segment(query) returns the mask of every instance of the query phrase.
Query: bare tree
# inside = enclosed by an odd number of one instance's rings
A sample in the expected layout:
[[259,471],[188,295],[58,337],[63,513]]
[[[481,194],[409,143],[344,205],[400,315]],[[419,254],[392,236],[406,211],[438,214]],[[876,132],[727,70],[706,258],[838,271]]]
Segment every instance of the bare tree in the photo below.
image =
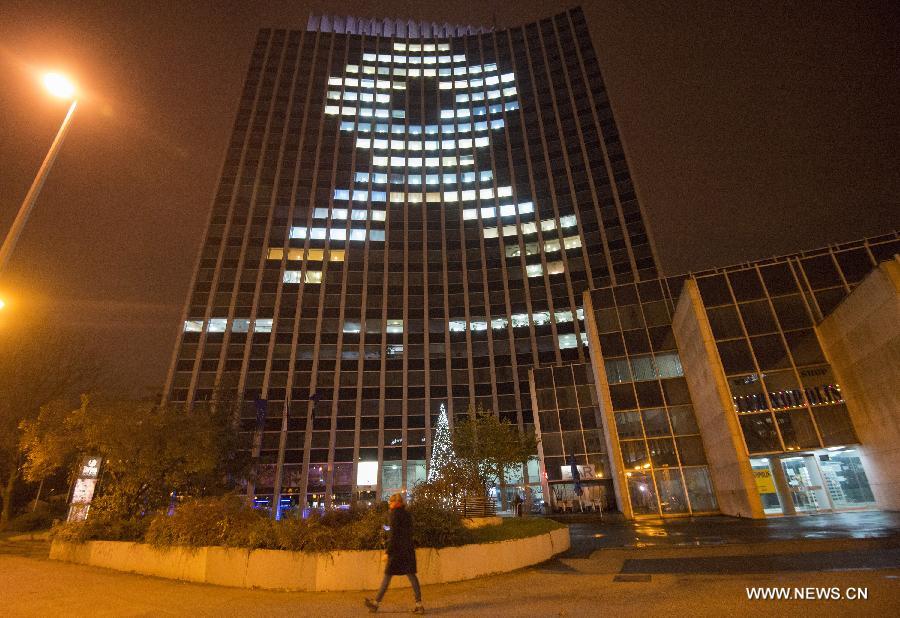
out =
[[33,319],[16,324],[7,322],[0,331],[0,499],[2,503],[0,514],[0,529],[5,528],[11,516],[13,492],[22,472],[23,457],[21,448],[23,423],[37,418],[41,408],[51,402],[72,396],[76,403],[78,393],[90,387],[98,376],[96,365],[86,346],[80,339]]

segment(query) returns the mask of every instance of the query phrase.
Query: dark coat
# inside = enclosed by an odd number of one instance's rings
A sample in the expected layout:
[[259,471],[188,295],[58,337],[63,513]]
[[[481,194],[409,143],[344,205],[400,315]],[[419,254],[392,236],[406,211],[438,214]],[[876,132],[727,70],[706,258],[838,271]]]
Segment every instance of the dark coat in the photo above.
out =
[[417,569],[415,550],[413,540],[412,517],[403,506],[390,510],[390,533],[386,548],[388,559],[385,573],[391,575],[400,575],[416,573]]

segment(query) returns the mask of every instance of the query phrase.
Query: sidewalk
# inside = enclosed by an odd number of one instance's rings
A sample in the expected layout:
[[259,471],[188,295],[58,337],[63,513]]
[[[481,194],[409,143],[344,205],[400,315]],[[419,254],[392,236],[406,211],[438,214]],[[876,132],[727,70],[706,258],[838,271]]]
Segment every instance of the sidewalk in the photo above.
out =
[[[900,540],[895,517],[877,513],[856,513],[853,517],[837,516],[758,522],[709,517],[692,521],[606,524],[578,523],[580,548],[571,555],[518,571],[461,582],[422,587],[428,614],[451,616],[577,616],[614,615],[620,618],[652,614],[706,616],[762,614],[775,615],[893,615],[900,601]],[[168,580],[48,560],[46,541],[0,541],[0,592],[4,616],[211,616],[216,618],[292,614],[308,616],[365,616],[362,599],[372,592],[292,593],[227,588]],[[869,599],[860,602],[817,600],[791,601],[748,601],[747,587],[866,587]],[[389,591],[380,613],[406,613],[413,606],[409,589]],[[591,550],[590,543],[604,544],[601,551]]]

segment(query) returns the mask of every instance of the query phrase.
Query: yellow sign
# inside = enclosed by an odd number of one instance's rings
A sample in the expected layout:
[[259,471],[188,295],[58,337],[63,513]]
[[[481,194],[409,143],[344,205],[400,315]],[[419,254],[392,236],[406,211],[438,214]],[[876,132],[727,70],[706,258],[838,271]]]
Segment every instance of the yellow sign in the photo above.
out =
[[775,494],[776,490],[770,471],[767,469],[754,469],[753,473],[756,483],[757,489],[760,494]]

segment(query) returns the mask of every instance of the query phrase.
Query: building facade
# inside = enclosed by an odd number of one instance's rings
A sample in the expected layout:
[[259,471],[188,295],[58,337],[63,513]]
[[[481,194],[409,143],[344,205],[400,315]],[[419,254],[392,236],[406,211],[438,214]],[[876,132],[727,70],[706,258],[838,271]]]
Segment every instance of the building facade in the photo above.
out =
[[886,367],[880,387],[859,387],[859,396],[847,396],[839,371],[867,385],[867,359],[852,355],[856,314],[841,305],[856,285],[899,250],[896,235],[691,275],[662,278],[630,174],[583,13],[574,9],[532,24],[500,31],[442,24],[313,17],[306,30],[261,29],[256,40],[165,389],[167,401],[195,408],[221,396],[241,401],[241,428],[250,439],[255,470],[245,490],[264,508],[338,507],[407,490],[426,478],[437,412],[446,405],[451,425],[478,404],[538,437],[538,459],[509,477],[500,492],[525,492],[548,510],[618,509],[627,517],[720,513],[750,517],[880,506],[890,509],[898,475],[882,462],[897,461],[898,451],[878,428],[896,422],[896,403],[882,397],[900,362]]
[[[620,285],[585,292],[585,305],[598,412],[606,441],[603,458],[581,450],[581,442],[598,444],[598,437],[563,420],[563,410],[559,410],[559,431],[552,418],[553,395],[562,400],[560,385],[547,382],[547,369],[535,369],[537,429],[542,436],[545,492],[564,499],[572,496],[570,462],[587,465],[587,477],[605,482],[626,517],[718,513],[754,518],[870,508],[898,509],[897,438],[900,432],[896,387],[900,380],[900,274],[896,254],[900,253],[900,236],[894,234],[690,275]],[[867,303],[853,300],[861,294],[875,300],[867,314]]]
[[[587,361],[582,295],[587,289],[658,277],[656,263],[584,18],[577,8],[536,23],[501,31],[389,21],[313,18],[307,31],[263,30],[258,34],[166,388],[168,401],[200,406],[218,391],[245,400],[244,429],[256,435],[257,475],[249,490],[261,504],[339,505],[408,488],[425,477],[433,423],[443,402],[454,420],[477,403],[530,432],[534,421],[528,370],[535,366]],[[515,480],[541,492],[536,464]]]

